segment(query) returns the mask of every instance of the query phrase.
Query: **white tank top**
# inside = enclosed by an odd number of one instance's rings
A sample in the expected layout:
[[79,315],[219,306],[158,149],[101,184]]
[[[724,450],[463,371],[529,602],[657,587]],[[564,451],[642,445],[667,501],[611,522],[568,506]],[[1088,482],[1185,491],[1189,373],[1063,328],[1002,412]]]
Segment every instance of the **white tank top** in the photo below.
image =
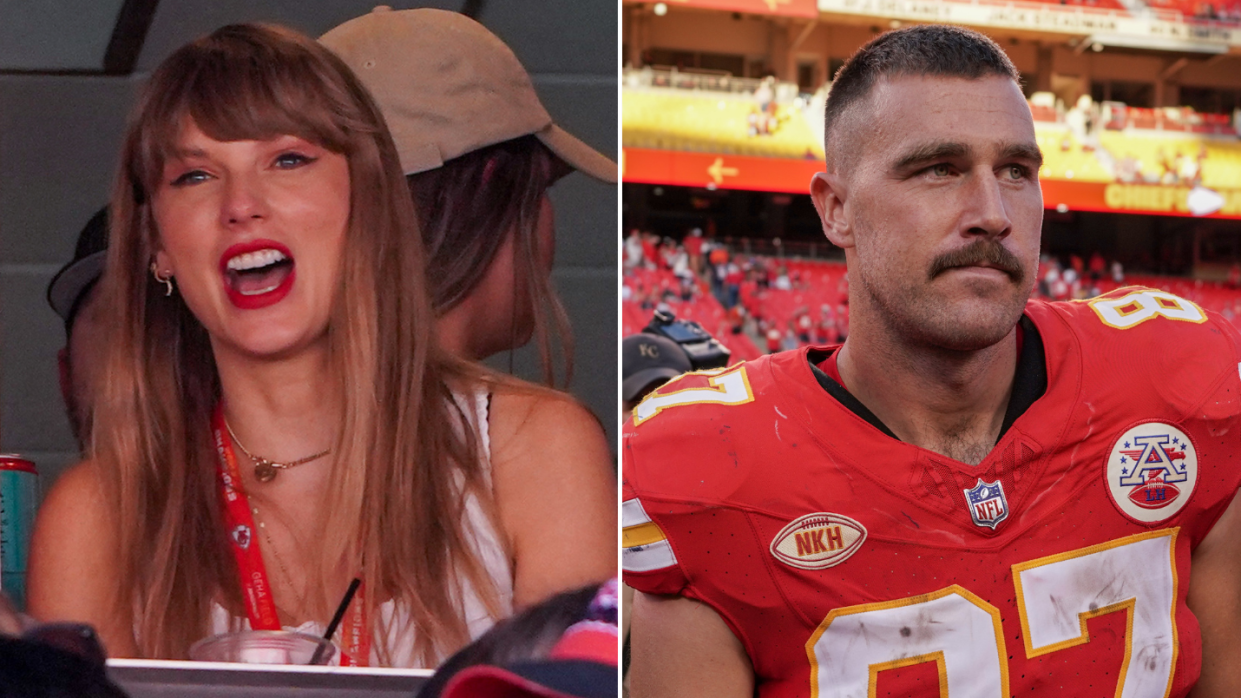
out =
[[[465,503],[465,533],[473,545],[475,553],[495,585],[503,618],[512,614],[512,570],[500,538],[475,495],[468,494]],[[414,632],[410,618],[392,600],[380,605],[380,613],[388,632],[388,652],[395,665],[410,668],[428,668],[413,662]],[[454,392],[454,398],[478,435],[485,483],[491,486],[490,462],[489,412],[490,394],[482,389],[469,396]],[[470,638],[477,639],[500,619],[490,616],[477,591],[467,579],[462,579],[461,599]],[[223,606],[214,603],[211,612],[211,634],[249,630],[248,618],[231,616]],[[308,621],[298,626],[285,626],[284,629],[321,636],[326,628],[316,621]],[[371,650],[371,666],[378,666],[379,658],[376,648]],[[331,662],[339,664],[339,652]]]

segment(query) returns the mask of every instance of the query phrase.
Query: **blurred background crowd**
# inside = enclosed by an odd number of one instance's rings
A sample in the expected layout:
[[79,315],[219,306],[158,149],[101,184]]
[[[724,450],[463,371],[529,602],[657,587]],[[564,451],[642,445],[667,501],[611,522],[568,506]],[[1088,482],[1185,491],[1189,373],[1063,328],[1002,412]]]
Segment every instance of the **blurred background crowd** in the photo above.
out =
[[972,2],[962,1],[859,3],[842,0],[696,0],[662,3],[623,1],[622,29],[623,260],[622,336],[640,331],[661,308],[698,323],[730,349],[733,362],[808,344],[838,342],[848,335],[849,314],[843,253],[825,240],[807,192],[810,177],[822,167],[822,113],[833,75],[853,51],[880,31],[926,21],[925,10],[933,8],[936,20],[970,26],[998,41],[1020,70],[1045,162],[1040,175],[1044,198],[1043,250],[1036,295],[1057,300],[1089,298],[1127,284],[1165,289],[1233,319],[1241,315],[1241,62],[1233,47],[1241,45],[1236,3],[1131,0]]

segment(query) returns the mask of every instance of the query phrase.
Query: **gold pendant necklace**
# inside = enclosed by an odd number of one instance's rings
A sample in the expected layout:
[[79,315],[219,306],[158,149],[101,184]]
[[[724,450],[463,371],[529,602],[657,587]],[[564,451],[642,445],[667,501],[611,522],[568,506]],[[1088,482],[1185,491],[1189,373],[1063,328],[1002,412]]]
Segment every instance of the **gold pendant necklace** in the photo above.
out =
[[251,453],[239,440],[231,428],[230,424],[225,419],[225,425],[232,440],[254,464],[254,475],[259,482],[264,483],[272,481],[277,475],[279,470],[285,470],[323,457],[331,453],[330,447],[318,453],[289,462],[277,462]]

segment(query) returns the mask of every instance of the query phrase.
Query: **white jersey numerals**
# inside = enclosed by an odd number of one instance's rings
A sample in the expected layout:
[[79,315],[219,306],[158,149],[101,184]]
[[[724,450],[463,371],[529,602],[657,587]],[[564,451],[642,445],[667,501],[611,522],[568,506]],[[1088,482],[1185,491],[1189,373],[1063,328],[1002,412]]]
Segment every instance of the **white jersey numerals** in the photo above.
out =
[[838,698],[874,696],[878,672],[933,660],[939,670],[940,696],[986,696],[999,698],[1009,696],[1005,643],[998,609],[962,587],[954,585],[928,595],[833,610],[806,646],[811,664],[812,696]]
[[1150,289],[1141,289],[1117,298],[1102,298],[1087,302],[1106,325],[1119,329],[1127,329],[1157,317],[1162,317],[1167,319],[1197,323],[1205,322],[1207,318],[1203,310],[1196,304],[1167,292]]
[[[1116,698],[1165,698],[1170,692],[1178,645],[1175,621],[1177,590],[1174,550],[1178,528],[1135,535],[1090,547],[1012,566],[1026,655],[1031,658],[1090,642],[1086,619],[1115,611],[1127,611],[1126,648],[1115,694]],[[862,698],[876,695],[878,675],[882,670],[935,661],[939,674],[940,695],[955,698],[1009,697],[1009,670],[1000,613],[995,607],[957,584],[930,594],[833,610],[805,645],[811,665],[811,695],[815,698]],[[1139,657],[1144,671],[1128,671],[1131,661]]]
[[641,402],[633,411],[633,425],[637,426],[668,408],[683,405],[709,403],[728,405],[739,405],[751,402],[754,398],[746,373],[745,367],[741,366],[733,370],[725,369],[713,372],[701,372],[686,375],[710,375],[709,382],[713,387],[692,388],[664,393],[653,393]]
[[[1118,697],[1163,697],[1170,688],[1177,647],[1174,609],[1177,585],[1174,554],[1175,531],[1158,531],[1015,565],[1013,569],[1026,656],[1034,657],[1090,642],[1086,621],[1091,617],[1122,610],[1127,612],[1124,658],[1118,678]],[[1128,671],[1133,657],[1141,657],[1142,671]]]

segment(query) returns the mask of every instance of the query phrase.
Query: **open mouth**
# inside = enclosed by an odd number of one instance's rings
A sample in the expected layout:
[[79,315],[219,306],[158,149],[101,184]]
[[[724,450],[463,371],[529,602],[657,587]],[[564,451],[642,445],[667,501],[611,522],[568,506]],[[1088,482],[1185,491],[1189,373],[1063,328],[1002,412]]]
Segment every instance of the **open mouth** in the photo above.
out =
[[255,296],[274,291],[287,279],[293,268],[293,261],[280,250],[268,248],[262,250],[240,254],[228,259],[226,266],[226,279],[231,289],[243,296]]
[[254,241],[232,246],[226,251],[221,260],[221,268],[227,293],[233,304],[240,308],[249,309],[261,308],[279,301],[287,294],[292,285],[295,275],[295,264],[291,253],[285,246],[269,241]]

